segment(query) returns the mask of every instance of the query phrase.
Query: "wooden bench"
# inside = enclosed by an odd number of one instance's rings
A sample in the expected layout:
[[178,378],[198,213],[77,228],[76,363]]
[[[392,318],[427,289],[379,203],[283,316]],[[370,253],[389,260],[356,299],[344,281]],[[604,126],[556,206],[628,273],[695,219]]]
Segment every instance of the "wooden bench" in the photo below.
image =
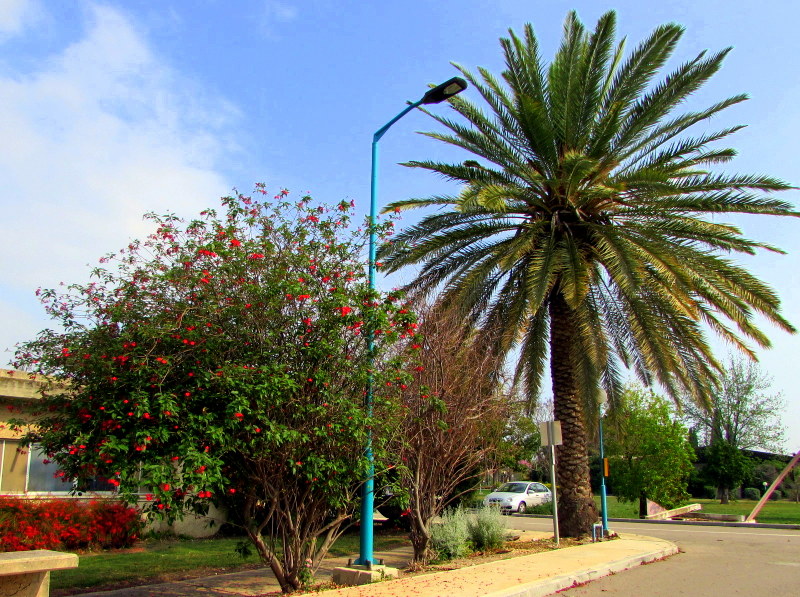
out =
[[30,551],[6,552],[0,553],[0,597],[49,597],[50,571],[60,569],[73,568],[78,566],[78,557],[74,554],[45,550],[34,550]]

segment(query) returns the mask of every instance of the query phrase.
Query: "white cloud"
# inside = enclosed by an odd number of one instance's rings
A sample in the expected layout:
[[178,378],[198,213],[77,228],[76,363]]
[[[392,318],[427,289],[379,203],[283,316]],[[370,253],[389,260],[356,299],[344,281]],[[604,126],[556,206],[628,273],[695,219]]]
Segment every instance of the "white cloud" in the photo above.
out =
[[298,15],[298,9],[294,6],[275,0],[266,0],[263,5],[262,15],[260,21],[260,29],[263,35],[269,38],[274,38],[279,36],[279,25],[284,25],[295,20]]
[[282,23],[293,21],[297,16],[298,12],[296,7],[277,1],[269,1],[265,3],[265,11],[267,15]]
[[0,38],[9,35],[14,35],[20,33],[28,23],[37,17],[39,10],[37,3],[32,0],[0,0]]
[[[95,6],[89,11],[90,19],[85,36],[33,71],[0,78],[0,178],[3,182],[0,225],[0,262],[3,274],[0,283],[3,296],[31,296],[35,287],[86,279],[86,263],[94,264],[100,255],[124,246],[130,238],[143,236],[142,214],[150,210],[194,214],[232,186],[217,171],[218,163],[236,149],[222,130],[240,117],[233,107],[220,99],[202,100],[202,92],[162,63],[143,37],[123,14],[106,7]],[[21,307],[6,301],[0,304],[0,323],[18,319]],[[0,350],[23,338],[10,336],[10,326],[0,325]]]

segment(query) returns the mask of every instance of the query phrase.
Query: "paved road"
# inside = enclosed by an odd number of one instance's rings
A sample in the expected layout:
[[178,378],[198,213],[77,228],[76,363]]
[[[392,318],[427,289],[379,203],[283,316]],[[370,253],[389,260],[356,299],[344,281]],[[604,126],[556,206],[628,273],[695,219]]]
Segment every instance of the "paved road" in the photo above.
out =
[[[623,533],[632,533],[668,539],[678,545],[682,553],[663,561],[640,567],[559,593],[569,597],[607,595],[615,595],[635,597],[741,595],[764,597],[795,597],[800,595],[800,530],[785,530],[732,527],[695,527],[633,523],[610,523],[611,529]],[[552,530],[552,522],[548,519],[538,519],[513,516],[510,525],[516,529]]]

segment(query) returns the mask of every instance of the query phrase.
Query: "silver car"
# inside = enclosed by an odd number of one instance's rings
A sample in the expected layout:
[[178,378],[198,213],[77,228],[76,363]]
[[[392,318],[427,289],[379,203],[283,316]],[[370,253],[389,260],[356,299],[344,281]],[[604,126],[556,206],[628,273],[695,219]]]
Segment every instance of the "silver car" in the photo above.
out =
[[546,486],[537,482],[510,482],[502,485],[484,498],[484,505],[489,506],[499,507],[502,512],[508,513],[515,512],[524,513],[527,506],[533,506],[543,504],[552,501],[552,493]]

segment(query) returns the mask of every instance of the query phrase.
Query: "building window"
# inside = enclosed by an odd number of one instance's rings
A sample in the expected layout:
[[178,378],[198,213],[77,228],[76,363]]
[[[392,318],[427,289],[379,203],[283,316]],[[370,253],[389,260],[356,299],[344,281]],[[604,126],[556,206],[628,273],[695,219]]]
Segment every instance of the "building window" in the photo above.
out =
[[[38,445],[34,444],[28,447],[22,447],[18,440],[0,440],[0,492],[21,494],[26,493],[58,493],[63,494],[71,492],[76,488],[73,481],[56,476],[58,469],[58,465],[50,460]],[[117,489],[107,482],[96,479],[91,479],[85,483],[84,487],[78,488],[80,492],[113,492]]]
[[0,457],[2,460],[0,467],[0,491],[14,493],[23,493],[26,488],[26,483],[28,456],[28,449],[20,447],[20,442],[15,440],[5,439],[0,442]]
[[30,446],[30,461],[28,475],[27,492],[68,492],[72,490],[73,484],[71,480],[63,478],[57,477],[58,467],[54,462],[50,461],[38,445],[35,444]]

